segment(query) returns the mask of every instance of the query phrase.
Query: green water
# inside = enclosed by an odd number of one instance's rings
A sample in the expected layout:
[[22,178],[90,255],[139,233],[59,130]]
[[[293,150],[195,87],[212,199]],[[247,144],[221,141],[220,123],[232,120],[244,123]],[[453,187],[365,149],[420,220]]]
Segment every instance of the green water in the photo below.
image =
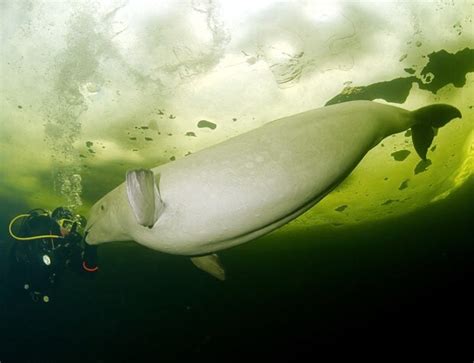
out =
[[[473,168],[474,152],[474,65],[472,5],[465,1],[356,2],[352,1],[195,1],[125,2],[84,0],[71,2],[22,0],[0,4],[0,363],[89,361],[94,362],[177,361],[239,358],[250,360],[255,352],[263,353],[264,360],[308,361],[298,355],[310,351],[312,360],[322,360],[319,352],[328,345],[334,354],[353,344],[366,353],[382,347],[386,355],[412,348],[425,353],[448,352],[472,357],[472,288],[474,192]],[[125,172],[132,168],[150,168],[178,159],[282,117],[331,104],[362,99],[391,104],[412,110],[434,103],[447,103],[459,108],[463,116],[440,129],[424,161],[420,161],[412,144],[410,131],[391,136],[372,149],[342,184],[308,212],[270,235],[220,253],[228,278],[222,283],[194,267],[189,259],[158,253],[131,242],[107,244],[99,247],[100,272],[92,279],[67,271],[50,302],[42,305],[12,294],[7,286],[8,253],[13,243],[6,230],[12,217],[36,207],[51,209],[64,204],[85,215],[98,199],[124,181]]]
[[[472,262],[474,258],[474,248],[472,243],[473,179],[444,201],[403,217],[345,228],[315,228],[296,233],[274,233],[249,244],[223,252],[221,257],[229,275],[227,281],[221,282],[194,268],[187,259],[156,253],[134,244],[114,244],[103,246],[99,253],[101,270],[94,280],[83,279],[71,273],[66,275],[53,300],[48,304],[2,300],[0,306],[2,361],[7,362],[26,357],[36,362],[65,361],[78,355],[97,361],[127,361],[149,352],[157,359],[181,359],[200,356],[260,352],[276,359],[283,353],[316,352],[320,346],[370,342],[379,346],[395,348],[399,345],[432,351],[434,345],[447,350],[457,347],[457,353],[468,353],[470,337],[466,333],[472,322]],[[2,208],[2,221],[9,213]],[[3,267],[5,246],[1,244]]]

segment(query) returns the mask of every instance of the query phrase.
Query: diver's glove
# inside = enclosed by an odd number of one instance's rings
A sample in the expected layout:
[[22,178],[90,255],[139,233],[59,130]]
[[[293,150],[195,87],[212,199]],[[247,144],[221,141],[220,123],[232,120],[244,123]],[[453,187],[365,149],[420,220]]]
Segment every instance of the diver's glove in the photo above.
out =
[[83,256],[83,261],[82,266],[85,271],[90,272],[94,272],[98,271],[98,263],[97,250],[97,246],[93,246],[86,243],[85,244]]

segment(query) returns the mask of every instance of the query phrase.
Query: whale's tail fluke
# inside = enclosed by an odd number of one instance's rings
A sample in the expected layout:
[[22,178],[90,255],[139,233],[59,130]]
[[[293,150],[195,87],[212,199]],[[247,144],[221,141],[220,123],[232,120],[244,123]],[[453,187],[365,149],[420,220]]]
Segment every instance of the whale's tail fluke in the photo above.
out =
[[437,129],[443,126],[453,119],[462,117],[461,112],[455,107],[445,104],[435,104],[429,106],[423,107],[417,110],[413,111],[413,116],[415,120],[415,124],[411,127],[412,133],[412,140],[416,151],[423,160],[426,160],[426,156],[428,149],[431,145]]

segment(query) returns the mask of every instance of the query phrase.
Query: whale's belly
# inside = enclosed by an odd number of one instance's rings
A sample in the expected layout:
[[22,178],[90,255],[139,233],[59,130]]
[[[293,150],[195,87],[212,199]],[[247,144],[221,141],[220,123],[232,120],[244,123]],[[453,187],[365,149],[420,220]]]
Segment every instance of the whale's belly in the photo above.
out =
[[157,176],[160,192],[165,208],[162,215],[153,229],[149,244],[157,243],[166,245],[176,253],[191,253],[204,245],[218,245],[265,228],[284,219],[323,195],[351,171],[374,143],[376,128],[374,124],[364,119],[364,115],[349,113],[345,115],[338,114],[337,120],[331,119],[331,114],[326,111],[322,118],[319,109],[288,118],[277,120],[258,129],[231,139],[177,161],[152,169]]

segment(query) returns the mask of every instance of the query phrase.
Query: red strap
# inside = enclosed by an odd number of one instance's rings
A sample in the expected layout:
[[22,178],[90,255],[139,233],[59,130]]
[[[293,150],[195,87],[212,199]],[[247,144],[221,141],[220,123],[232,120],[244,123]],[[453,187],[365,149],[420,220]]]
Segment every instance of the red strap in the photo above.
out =
[[84,269],[85,270],[89,272],[95,272],[99,270],[98,266],[96,266],[92,268],[91,268],[87,266],[85,261],[84,260],[82,265]]

